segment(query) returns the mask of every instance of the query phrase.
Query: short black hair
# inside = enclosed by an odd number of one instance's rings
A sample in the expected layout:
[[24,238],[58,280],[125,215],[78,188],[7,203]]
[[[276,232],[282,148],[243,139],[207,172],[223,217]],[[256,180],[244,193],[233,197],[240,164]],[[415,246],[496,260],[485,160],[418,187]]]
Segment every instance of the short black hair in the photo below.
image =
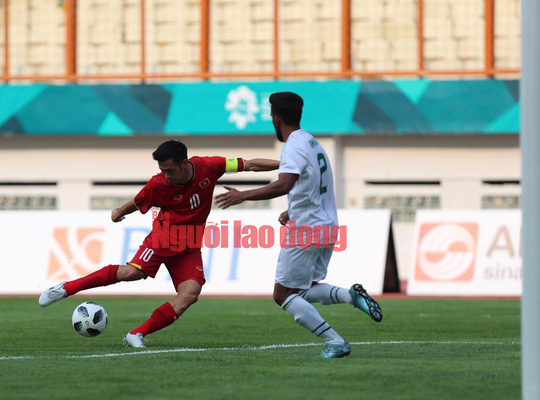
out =
[[171,158],[177,165],[181,165],[184,160],[187,159],[187,148],[182,142],[175,140],[171,139],[159,145],[157,149],[152,153],[153,159],[159,162],[163,162]]
[[277,92],[270,95],[269,99],[272,114],[280,117],[285,124],[294,126],[300,124],[301,116],[302,116],[303,100],[298,94],[291,92]]

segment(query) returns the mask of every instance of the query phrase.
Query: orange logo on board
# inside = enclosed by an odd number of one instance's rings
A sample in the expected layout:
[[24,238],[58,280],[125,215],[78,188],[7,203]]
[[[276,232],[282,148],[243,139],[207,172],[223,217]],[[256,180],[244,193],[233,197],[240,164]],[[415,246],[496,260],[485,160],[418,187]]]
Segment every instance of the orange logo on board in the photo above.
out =
[[53,231],[53,242],[51,247],[47,272],[47,278],[54,280],[68,280],[80,277],[94,271],[102,266],[103,244],[105,228],[63,227],[56,227]]
[[478,223],[460,223],[446,222],[444,223],[423,223],[420,228],[415,270],[415,280],[420,281],[462,282],[473,280],[478,238]]

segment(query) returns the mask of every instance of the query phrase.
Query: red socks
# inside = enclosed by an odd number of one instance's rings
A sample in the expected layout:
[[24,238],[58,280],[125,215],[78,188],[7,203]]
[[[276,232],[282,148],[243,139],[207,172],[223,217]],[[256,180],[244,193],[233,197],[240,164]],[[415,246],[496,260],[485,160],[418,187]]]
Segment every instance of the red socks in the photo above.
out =
[[70,296],[82,290],[110,285],[116,283],[117,283],[117,272],[120,265],[108,265],[99,270],[92,273],[84,277],[68,282],[64,283],[64,288],[67,292],[67,296]]
[[147,321],[137,328],[131,331],[131,334],[141,333],[145,336],[165,327],[171,324],[178,318],[176,312],[170,303],[166,301],[166,303],[159,307],[152,313],[151,317]]

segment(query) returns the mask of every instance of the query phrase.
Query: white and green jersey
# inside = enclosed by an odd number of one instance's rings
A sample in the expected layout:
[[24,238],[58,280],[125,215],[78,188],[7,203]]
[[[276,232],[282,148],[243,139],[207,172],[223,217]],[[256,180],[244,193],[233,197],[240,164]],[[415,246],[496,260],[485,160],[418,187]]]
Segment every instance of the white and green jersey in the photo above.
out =
[[303,224],[310,226],[312,230],[316,226],[327,226],[338,225],[338,219],[334,191],[333,176],[328,157],[324,149],[311,134],[300,129],[291,133],[288,139],[282,148],[279,173],[299,174],[299,178],[294,185],[288,195],[288,205],[289,219],[296,222],[297,227]]

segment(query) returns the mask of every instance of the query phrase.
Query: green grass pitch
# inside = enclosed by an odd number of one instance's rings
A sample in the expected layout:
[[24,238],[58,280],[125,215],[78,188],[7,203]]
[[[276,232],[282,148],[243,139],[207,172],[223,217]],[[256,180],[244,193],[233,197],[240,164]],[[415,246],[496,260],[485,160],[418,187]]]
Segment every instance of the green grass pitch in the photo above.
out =
[[[148,336],[147,348],[142,351],[123,347],[122,339],[126,332],[144,322],[155,309],[167,300],[162,298],[102,298],[77,297],[66,299],[47,308],[38,307],[37,298],[0,298],[0,399],[213,399],[491,399],[520,399],[520,313],[518,300],[424,299],[381,299],[384,320],[378,324],[350,305],[317,306],[324,318],[343,336],[351,342],[352,354],[347,358],[325,360],[316,358],[323,347],[316,338],[299,326],[270,299],[232,299],[202,298],[176,322],[167,328]],[[88,300],[96,301],[106,307],[110,323],[103,334],[94,338],[85,338],[75,333],[71,325],[71,314],[77,305]]]

